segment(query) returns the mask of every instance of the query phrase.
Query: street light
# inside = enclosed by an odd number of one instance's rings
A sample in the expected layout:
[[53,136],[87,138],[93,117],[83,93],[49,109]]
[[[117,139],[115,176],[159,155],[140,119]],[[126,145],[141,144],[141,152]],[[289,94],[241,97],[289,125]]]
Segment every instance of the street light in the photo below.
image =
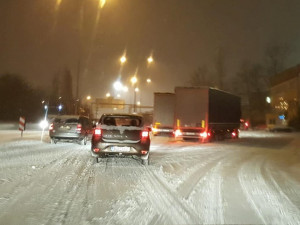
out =
[[107,95],[106,96],[107,98],[111,96],[109,92],[105,94]]
[[121,64],[124,64],[125,63],[127,59],[126,60],[126,55],[123,55],[120,59]]
[[89,94],[86,98],[87,100],[91,100],[91,96]]
[[130,81],[131,81],[131,82],[133,86],[136,82],[137,84],[137,77],[135,76],[133,76]]
[[151,79],[149,78],[145,81],[147,81],[147,83],[151,83]]
[[147,60],[149,64],[153,62],[153,58],[152,55],[148,57]]

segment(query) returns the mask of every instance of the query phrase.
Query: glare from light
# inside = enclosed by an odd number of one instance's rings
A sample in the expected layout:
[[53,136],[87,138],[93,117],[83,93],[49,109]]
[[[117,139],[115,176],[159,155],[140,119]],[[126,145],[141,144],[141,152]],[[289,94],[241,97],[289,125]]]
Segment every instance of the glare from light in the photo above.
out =
[[153,61],[153,57],[151,56],[149,56],[147,60],[149,62],[147,63],[152,63]]
[[56,0],[55,10],[56,12],[59,8],[61,4],[62,0]]
[[137,101],[137,105],[140,105],[142,103],[139,101]]
[[135,89],[135,92],[139,92],[139,88],[137,86]]
[[151,83],[151,79],[149,78],[145,81],[147,81],[147,83]]
[[45,104],[44,109],[47,110],[48,108],[47,104],[46,106]]
[[59,99],[63,98],[61,97],[57,98]]
[[40,103],[44,104],[46,102],[44,100]]
[[45,129],[49,126],[49,124],[47,120],[42,120],[42,122],[41,120],[39,124],[40,128]]
[[114,89],[118,91],[122,90],[123,88],[123,84],[119,81],[115,81],[113,85]]
[[266,97],[266,101],[267,103],[271,103],[271,98],[270,97]]
[[91,100],[91,96],[89,94],[86,98],[87,100]]
[[117,97],[120,98],[122,96],[119,94],[117,94]]
[[58,110],[61,111],[63,107],[61,104],[58,106]]
[[118,109],[116,108],[112,109],[116,111]]
[[133,84],[137,83],[137,77],[135,76],[133,76],[130,81],[131,81],[132,85]]
[[110,97],[112,95],[109,93],[110,92],[106,93],[106,97]]
[[127,60],[125,55],[123,55],[120,59],[121,64],[124,64],[126,61]]
[[124,86],[123,89],[124,92],[128,92],[128,87],[126,86]]
[[99,8],[103,8],[106,2],[106,0],[99,0]]

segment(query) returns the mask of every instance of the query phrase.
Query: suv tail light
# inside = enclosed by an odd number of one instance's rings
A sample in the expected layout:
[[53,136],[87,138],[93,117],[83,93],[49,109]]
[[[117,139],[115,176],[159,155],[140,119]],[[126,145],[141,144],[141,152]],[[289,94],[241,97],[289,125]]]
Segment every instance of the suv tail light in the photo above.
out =
[[52,122],[49,127],[49,131],[53,130],[54,128],[54,126]]
[[99,128],[95,128],[94,131],[94,136],[97,137],[101,137],[102,133],[102,130]]
[[149,138],[149,131],[146,130],[142,131],[142,135],[141,133],[142,139],[146,139]]
[[82,125],[81,124],[77,124],[76,131],[80,133],[82,128]]

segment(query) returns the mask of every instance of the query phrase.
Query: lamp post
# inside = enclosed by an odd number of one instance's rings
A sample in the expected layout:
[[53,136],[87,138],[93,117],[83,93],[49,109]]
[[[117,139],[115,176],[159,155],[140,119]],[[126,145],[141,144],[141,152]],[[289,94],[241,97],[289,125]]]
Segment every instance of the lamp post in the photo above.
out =
[[134,94],[133,103],[133,109],[134,107],[133,111],[135,114],[136,110],[136,93],[138,90],[137,86],[136,88],[135,85],[137,82],[137,78],[135,74],[131,79],[130,81],[131,81],[133,88],[134,93],[132,94]]

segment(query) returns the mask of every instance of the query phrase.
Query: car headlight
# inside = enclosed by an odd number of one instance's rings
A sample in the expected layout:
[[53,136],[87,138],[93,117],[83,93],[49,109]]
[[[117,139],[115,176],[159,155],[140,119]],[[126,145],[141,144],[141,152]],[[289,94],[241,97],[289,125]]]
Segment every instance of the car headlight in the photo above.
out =
[[39,124],[39,126],[43,129],[47,128],[49,125],[48,121],[46,120],[42,120]]

